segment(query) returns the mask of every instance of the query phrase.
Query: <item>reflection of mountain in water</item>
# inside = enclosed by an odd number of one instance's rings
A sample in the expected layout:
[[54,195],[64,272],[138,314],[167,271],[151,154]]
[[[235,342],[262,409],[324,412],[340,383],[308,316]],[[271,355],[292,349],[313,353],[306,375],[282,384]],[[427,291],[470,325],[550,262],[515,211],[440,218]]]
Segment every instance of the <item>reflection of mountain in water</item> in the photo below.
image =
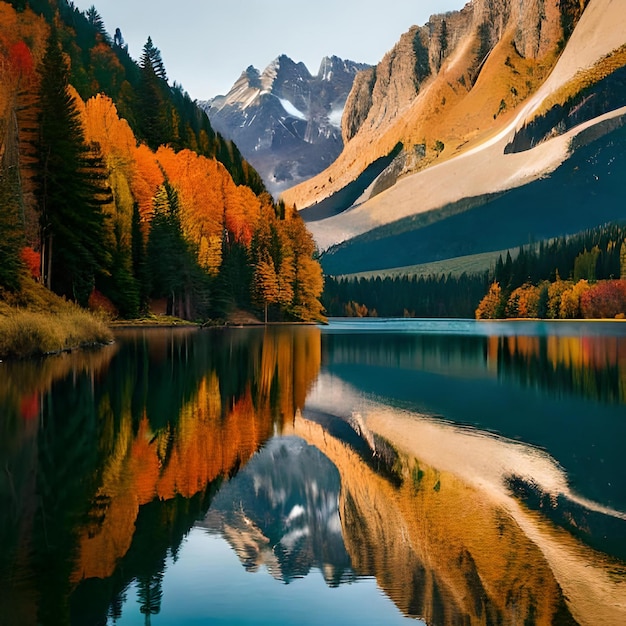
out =
[[[615,442],[626,440],[626,421],[622,418],[626,401],[626,337],[617,332],[602,334],[602,325],[596,324],[582,336],[584,325],[540,324],[534,336],[463,336],[438,334],[380,333],[323,334],[324,370],[368,396],[382,399],[389,405],[440,417],[457,424],[491,432],[544,449],[565,469],[571,488],[584,497],[622,511],[626,510],[626,476],[623,471],[623,448]],[[498,324],[501,334],[508,329],[529,330],[529,325]],[[558,336],[567,331],[573,336]]]
[[264,564],[272,576],[287,583],[296,578],[306,576],[312,568],[319,568],[328,585],[335,586],[354,578],[350,566],[350,559],[345,548],[338,511],[340,484],[339,473],[330,461],[316,448],[295,437],[273,438],[231,481],[222,488],[203,522],[198,525],[225,536],[248,571],[256,571]]

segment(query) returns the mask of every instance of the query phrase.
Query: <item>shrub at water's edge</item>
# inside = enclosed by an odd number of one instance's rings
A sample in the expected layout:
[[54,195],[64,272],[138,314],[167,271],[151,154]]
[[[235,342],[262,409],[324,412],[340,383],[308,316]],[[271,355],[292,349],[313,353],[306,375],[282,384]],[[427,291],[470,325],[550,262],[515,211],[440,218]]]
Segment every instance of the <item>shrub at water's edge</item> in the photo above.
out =
[[4,293],[0,293],[0,358],[25,358],[60,352],[88,346],[108,344],[113,340],[113,336],[105,321],[73,304],[55,296],[37,284],[31,283],[17,296]]

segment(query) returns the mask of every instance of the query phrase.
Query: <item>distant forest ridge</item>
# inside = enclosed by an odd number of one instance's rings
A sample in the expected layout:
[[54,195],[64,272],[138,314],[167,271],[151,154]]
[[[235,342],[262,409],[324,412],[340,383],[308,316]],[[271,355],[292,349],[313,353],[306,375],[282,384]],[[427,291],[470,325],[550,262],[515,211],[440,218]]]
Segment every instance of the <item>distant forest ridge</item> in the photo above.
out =
[[431,317],[493,318],[516,317],[550,318],[619,317],[626,314],[626,223],[612,223],[583,231],[578,234],[520,247],[517,254],[501,256],[489,271],[452,276],[448,275],[345,278],[327,277],[322,301],[330,316]]

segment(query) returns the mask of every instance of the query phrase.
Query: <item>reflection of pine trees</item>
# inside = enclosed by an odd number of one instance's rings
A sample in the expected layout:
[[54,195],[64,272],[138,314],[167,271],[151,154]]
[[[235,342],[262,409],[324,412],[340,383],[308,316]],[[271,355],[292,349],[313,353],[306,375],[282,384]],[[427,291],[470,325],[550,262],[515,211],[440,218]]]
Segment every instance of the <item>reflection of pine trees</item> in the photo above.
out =
[[145,624],[149,625],[151,622],[150,616],[158,614],[160,611],[162,596],[162,585],[165,563],[163,563],[163,567],[151,574],[139,576],[137,582],[137,588],[138,600],[140,604],[140,612],[145,615]]
[[114,596],[107,613],[107,619],[111,619],[114,624],[122,617],[122,610],[127,598],[126,594],[126,590],[123,590]]
[[71,593],[71,574],[74,567],[75,549],[78,529],[86,516],[91,494],[95,488],[94,481],[98,464],[97,446],[93,444],[98,440],[97,417],[89,377],[83,375],[57,384],[43,406],[42,419],[45,426],[39,434],[39,462],[37,488],[40,498],[34,529],[34,570],[41,598],[38,618],[41,625],[66,624],[70,622],[69,598]]

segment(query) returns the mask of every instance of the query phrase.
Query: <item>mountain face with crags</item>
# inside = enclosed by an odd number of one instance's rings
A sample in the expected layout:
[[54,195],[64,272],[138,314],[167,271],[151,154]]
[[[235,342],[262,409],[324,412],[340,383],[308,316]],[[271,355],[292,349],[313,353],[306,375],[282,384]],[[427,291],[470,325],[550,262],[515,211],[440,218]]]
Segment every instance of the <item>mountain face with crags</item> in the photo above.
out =
[[[626,166],[622,161],[626,107],[626,25],[621,4],[610,0],[561,0],[557,2],[497,0],[472,0],[461,10],[431,17],[426,25],[411,27],[375,68],[359,73],[347,101],[342,122],[344,150],[328,169],[281,194],[285,203],[297,205],[323,252],[323,266],[330,275],[399,268],[492,252],[567,234],[626,217],[613,181]],[[590,180],[582,196],[570,193],[582,180]]]
[[236,142],[239,148],[262,176],[269,190],[275,194],[317,174],[331,164],[343,148],[341,121],[346,101],[356,75],[369,66],[333,56],[324,58],[316,75],[312,76],[303,63],[297,63],[282,54],[262,72],[252,66],[247,67],[226,96],[218,96],[201,104],[208,114],[214,128]]

